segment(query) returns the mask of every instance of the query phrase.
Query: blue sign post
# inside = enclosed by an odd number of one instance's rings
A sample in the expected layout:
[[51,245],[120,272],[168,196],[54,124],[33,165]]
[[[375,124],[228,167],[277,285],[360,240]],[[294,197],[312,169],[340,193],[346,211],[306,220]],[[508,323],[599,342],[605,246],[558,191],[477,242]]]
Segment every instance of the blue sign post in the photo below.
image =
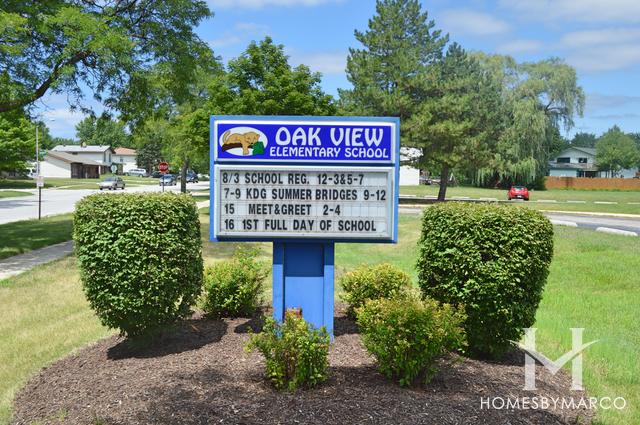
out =
[[370,242],[393,243],[397,241],[399,158],[399,122],[398,118],[338,117],[211,116],[211,177],[210,240],[215,241],[273,241],[273,306],[275,318],[282,321],[288,308],[300,308],[305,319],[316,327],[325,326],[332,335],[333,329],[334,264],[334,242]]

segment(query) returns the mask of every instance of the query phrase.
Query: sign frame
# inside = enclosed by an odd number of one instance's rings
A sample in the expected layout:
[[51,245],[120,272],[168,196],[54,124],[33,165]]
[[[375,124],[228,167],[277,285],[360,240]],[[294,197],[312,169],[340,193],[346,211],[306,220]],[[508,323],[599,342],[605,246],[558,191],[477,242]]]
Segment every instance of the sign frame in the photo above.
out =
[[[211,115],[210,123],[210,241],[215,242],[237,241],[252,242],[261,241],[265,242],[328,243],[338,242],[347,243],[397,243],[398,235],[398,207],[400,156],[400,121],[398,117],[366,117],[352,116],[346,117],[324,116],[255,116],[233,115]],[[237,165],[241,168],[247,169],[250,167],[258,169],[298,166],[302,168],[318,168],[325,167],[334,169],[343,169],[346,173],[355,167],[373,170],[377,168],[386,169],[393,168],[391,174],[394,180],[391,185],[393,189],[393,204],[391,213],[392,237],[388,239],[354,238],[331,238],[305,237],[293,235],[285,237],[264,236],[252,237],[230,236],[218,235],[216,225],[218,216],[216,195],[217,177],[217,165]],[[281,160],[269,159],[225,158],[218,158],[218,139],[217,124],[227,122],[241,126],[284,123],[288,125],[346,125],[382,125],[391,127],[391,160],[307,160],[295,159]]]

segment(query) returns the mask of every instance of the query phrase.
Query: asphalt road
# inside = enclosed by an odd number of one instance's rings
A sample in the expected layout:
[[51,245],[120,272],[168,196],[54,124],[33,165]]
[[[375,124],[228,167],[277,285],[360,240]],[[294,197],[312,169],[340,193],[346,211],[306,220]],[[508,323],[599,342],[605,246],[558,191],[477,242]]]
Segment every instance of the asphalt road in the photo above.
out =
[[[99,192],[99,190],[89,190],[42,189],[42,216],[46,216],[72,212],[75,208],[75,203],[87,195]],[[15,198],[0,199],[0,224],[16,221],[38,218],[38,196],[36,190],[32,195]],[[126,187],[125,192],[141,192],[150,191],[157,192],[162,190],[161,186],[157,185]],[[187,183],[187,190],[206,189],[209,187],[209,182]],[[165,186],[165,191],[180,191],[180,184],[173,186]],[[117,193],[123,192],[118,189]],[[108,193],[114,193],[110,191],[105,191]]]
[[[640,217],[618,217],[606,215],[570,214],[550,212],[543,212],[554,224],[565,225],[573,227],[585,228],[607,232],[610,229],[627,232],[632,232],[640,236]],[[420,208],[412,208],[400,207],[398,211],[402,214],[418,214],[423,210]]]

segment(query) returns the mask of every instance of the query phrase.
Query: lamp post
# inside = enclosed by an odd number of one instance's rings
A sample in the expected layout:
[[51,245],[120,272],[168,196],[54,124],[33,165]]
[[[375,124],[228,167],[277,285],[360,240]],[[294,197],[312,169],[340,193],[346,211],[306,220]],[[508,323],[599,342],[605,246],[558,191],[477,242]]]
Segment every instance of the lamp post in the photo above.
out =
[[[43,183],[41,179],[40,171],[39,150],[39,121],[36,121],[36,178],[38,190],[38,220],[42,219],[41,218],[41,195]],[[48,120],[51,122],[56,120],[52,118]]]

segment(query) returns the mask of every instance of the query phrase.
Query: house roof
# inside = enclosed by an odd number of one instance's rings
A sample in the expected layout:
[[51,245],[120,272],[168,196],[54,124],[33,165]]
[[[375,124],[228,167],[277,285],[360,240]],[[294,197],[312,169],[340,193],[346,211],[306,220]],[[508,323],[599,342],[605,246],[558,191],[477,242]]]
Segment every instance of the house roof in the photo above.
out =
[[596,150],[595,148],[591,148],[574,146],[570,146],[557,155],[557,157],[562,157],[564,153],[571,149],[580,151],[589,155],[594,156],[596,155]]
[[136,154],[136,150],[134,149],[127,148],[123,147],[119,147],[115,149],[115,153],[116,155],[129,156],[135,156]]
[[[46,155],[60,160],[64,162],[71,163],[79,163],[87,165],[94,165],[99,166],[104,165],[95,161],[75,155],[63,152],[48,151]],[[46,156],[45,159],[46,161]]]
[[111,149],[111,147],[107,145],[88,145],[84,146],[78,145],[57,145],[51,150],[57,152],[64,152],[87,153],[102,153],[106,151]]

